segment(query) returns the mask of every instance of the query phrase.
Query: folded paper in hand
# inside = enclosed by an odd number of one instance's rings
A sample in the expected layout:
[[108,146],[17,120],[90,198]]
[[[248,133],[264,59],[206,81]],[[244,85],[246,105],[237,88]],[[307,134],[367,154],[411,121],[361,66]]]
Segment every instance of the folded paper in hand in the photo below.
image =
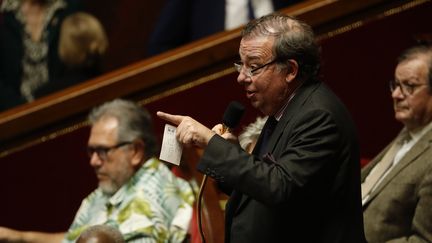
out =
[[159,159],[179,166],[180,162],[182,153],[182,144],[176,140],[176,127],[172,126],[173,125],[166,124],[165,126],[163,138],[162,143],[161,151]]

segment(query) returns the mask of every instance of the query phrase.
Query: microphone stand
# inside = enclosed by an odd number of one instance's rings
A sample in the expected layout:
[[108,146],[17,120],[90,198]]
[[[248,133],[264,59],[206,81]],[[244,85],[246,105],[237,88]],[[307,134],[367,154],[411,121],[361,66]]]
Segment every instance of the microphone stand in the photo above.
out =
[[202,243],[203,243],[207,242],[205,240],[204,232],[202,228],[202,199],[205,185],[207,181],[207,175],[205,174],[204,173],[203,178],[200,187],[198,196],[197,209],[198,214],[197,215],[197,221],[199,232],[201,237]]
[[[222,126],[223,125],[221,134],[224,134],[226,132],[231,132],[231,129],[237,126],[243,114],[245,109],[243,105],[236,101],[232,101],[228,106],[224,113]],[[205,185],[207,181],[207,176],[208,175],[204,174],[199,191],[198,197],[197,210],[197,222],[202,243],[206,243],[204,233],[202,227],[202,199]]]
[[[203,177],[200,187],[198,196],[197,209],[198,214],[197,215],[197,221],[199,232],[201,237],[202,243],[206,243],[205,238],[204,232],[202,226],[202,199],[204,191],[204,188],[206,184],[207,180],[207,174],[204,174]],[[229,127],[224,124],[222,124],[223,126],[221,135],[222,134],[224,134],[226,132],[231,132]]]

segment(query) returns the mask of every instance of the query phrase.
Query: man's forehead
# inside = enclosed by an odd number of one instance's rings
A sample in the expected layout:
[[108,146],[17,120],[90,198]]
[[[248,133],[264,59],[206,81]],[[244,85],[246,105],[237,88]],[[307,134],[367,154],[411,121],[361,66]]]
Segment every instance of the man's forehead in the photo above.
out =
[[100,123],[101,126],[109,130],[117,128],[119,122],[117,121],[119,120],[114,117],[111,116],[107,117],[103,117],[98,121],[95,123]]
[[247,38],[242,39],[240,43],[239,54],[242,59],[246,59],[251,60],[256,59],[260,59],[267,56],[271,56],[272,54],[272,48],[274,40],[274,37],[268,36],[261,36],[257,37],[253,37]]
[[117,135],[118,121],[116,118],[112,117],[104,117],[99,120],[93,124],[90,135],[89,140],[89,144],[110,144],[114,142],[115,142]]
[[275,38],[272,36],[249,36],[241,39],[240,44],[240,48],[245,48],[243,47],[251,45],[256,46],[265,46],[269,44],[272,44]]
[[424,59],[418,58],[414,58],[402,62],[397,65],[395,72],[395,76],[397,77],[401,76],[402,77],[409,78],[407,77],[413,76],[418,78],[422,78],[422,76],[426,76],[427,74],[428,68],[426,63]]

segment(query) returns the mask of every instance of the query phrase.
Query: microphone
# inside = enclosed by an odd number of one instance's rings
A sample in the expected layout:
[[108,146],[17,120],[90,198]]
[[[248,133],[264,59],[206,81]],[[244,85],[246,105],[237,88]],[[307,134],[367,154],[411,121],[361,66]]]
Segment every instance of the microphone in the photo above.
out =
[[227,107],[224,113],[222,121],[223,123],[223,129],[222,134],[226,132],[229,132],[239,124],[245,110],[245,107],[240,103],[236,101],[231,101]]
[[[236,101],[231,101],[227,107],[225,111],[223,116],[222,121],[223,128],[222,133],[229,132],[238,125],[245,111],[245,107],[240,103]],[[198,195],[197,212],[197,223],[199,232],[201,237],[201,242],[206,243],[204,232],[202,226],[202,200],[204,188],[207,180],[207,174],[204,174],[200,187]]]

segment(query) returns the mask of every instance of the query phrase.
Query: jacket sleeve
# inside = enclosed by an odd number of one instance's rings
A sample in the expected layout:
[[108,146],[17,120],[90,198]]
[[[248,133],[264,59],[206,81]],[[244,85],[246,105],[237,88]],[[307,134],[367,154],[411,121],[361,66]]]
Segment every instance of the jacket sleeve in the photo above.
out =
[[327,174],[322,171],[331,169],[326,165],[337,160],[340,153],[342,141],[339,137],[338,127],[332,118],[331,114],[323,110],[312,110],[300,115],[293,124],[284,128],[283,134],[273,134],[272,136],[280,136],[271,159],[264,160],[254,155],[250,155],[238,146],[231,143],[216,135],[211,139],[198,166],[198,170],[212,177],[217,181],[267,204],[279,204],[288,201],[299,188],[306,186],[312,181],[316,185],[318,180],[326,181],[329,177],[335,177],[335,174]]
[[[392,243],[417,242],[432,242],[432,212],[431,208],[432,204],[432,166],[430,166],[428,171],[426,172],[423,180],[418,186],[417,192],[418,198],[415,200],[418,200],[414,212],[411,224],[411,234],[407,236],[400,238],[388,241]],[[425,163],[430,161],[424,161]]]

